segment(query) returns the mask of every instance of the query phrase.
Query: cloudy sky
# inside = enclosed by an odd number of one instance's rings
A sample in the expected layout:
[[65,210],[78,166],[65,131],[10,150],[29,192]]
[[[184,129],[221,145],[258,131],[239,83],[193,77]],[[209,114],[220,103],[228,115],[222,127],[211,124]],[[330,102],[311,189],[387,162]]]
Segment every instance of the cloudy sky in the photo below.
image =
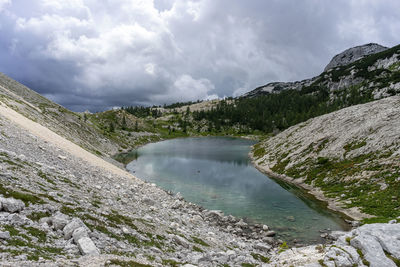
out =
[[54,101],[76,111],[89,110],[98,111],[117,106],[158,104],[228,96],[236,96],[272,81],[290,81],[308,78],[319,74],[334,55],[350,47],[375,41],[388,47],[399,44],[400,22],[400,1],[396,0],[248,0],[57,0],[0,0],[0,71],[23,83]]

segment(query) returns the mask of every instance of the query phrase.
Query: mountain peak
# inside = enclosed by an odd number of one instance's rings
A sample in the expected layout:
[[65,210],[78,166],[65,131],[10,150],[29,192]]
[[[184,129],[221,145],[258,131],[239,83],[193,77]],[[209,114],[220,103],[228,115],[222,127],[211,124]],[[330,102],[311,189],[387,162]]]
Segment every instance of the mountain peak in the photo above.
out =
[[369,43],[367,44],[350,48],[334,56],[327,66],[325,67],[324,71],[340,66],[346,65],[358,60],[366,56],[380,52],[385,50],[388,49],[388,48],[378,44],[374,43]]

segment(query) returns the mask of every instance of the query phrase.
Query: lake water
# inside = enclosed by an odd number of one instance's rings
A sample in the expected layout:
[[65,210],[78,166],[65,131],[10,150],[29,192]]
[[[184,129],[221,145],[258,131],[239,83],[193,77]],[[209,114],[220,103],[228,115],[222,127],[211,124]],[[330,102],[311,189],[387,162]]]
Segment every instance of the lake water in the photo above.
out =
[[303,243],[321,242],[319,230],[327,229],[336,230],[346,230],[348,226],[339,215],[326,209],[322,203],[314,199],[302,191],[288,184],[271,179],[257,170],[250,161],[248,154],[254,141],[244,139],[220,137],[208,137],[204,138],[183,138],[148,144],[130,153],[136,158],[127,165],[127,169],[136,176],[146,181],[154,183],[165,190],[169,190],[175,193],[180,192],[185,199],[209,209],[221,210],[225,213],[244,218],[248,221],[266,224],[275,231],[282,240],[290,242],[296,239]]

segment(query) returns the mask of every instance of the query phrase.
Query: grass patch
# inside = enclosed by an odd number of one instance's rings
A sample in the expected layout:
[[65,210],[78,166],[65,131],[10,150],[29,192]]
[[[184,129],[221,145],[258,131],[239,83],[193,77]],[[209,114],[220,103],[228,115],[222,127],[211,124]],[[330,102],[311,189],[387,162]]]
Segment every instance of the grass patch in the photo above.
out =
[[47,236],[45,232],[36,228],[32,227],[27,227],[25,228],[30,235],[35,237],[39,239],[37,240],[42,243],[46,242],[47,238]]
[[193,249],[194,251],[203,253],[205,251],[200,248],[196,246],[193,246]]
[[24,202],[27,207],[29,203],[34,204],[44,204],[45,202],[40,198],[36,196],[25,192],[21,192],[15,191],[9,188],[4,187],[1,183],[0,186],[0,194],[7,198],[13,197],[12,198],[18,199]]
[[153,267],[150,265],[142,264],[131,260],[129,261],[125,261],[116,259],[112,259],[108,261],[105,266],[110,266],[115,265],[123,267]]
[[289,245],[288,247],[287,242],[283,242],[279,247],[279,249],[278,253],[281,253],[287,250],[288,248],[289,250]]
[[209,247],[209,244],[204,241],[201,239],[197,237],[193,236],[191,236],[191,237],[193,241],[194,242],[203,246],[208,247]]
[[369,266],[370,266],[370,262],[365,259],[364,256],[363,252],[359,249],[357,249],[357,253],[358,253],[364,265]]
[[254,145],[253,152],[254,157],[258,159],[264,156],[266,152],[264,147],[261,146],[261,143]]
[[51,216],[51,213],[47,211],[45,212],[33,212],[30,214],[26,216],[33,221],[38,221],[42,218],[49,217]]
[[256,260],[258,260],[264,263],[268,263],[270,259],[269,257],[266,257],[260,254],[255,253],[251,253],[252,257]]
[[37,174],[37,175],[47,181],[47,182],[52,184],[55,185],[56,183],[45,174],[45,173],[40,170],[39,170]]
[[174,260],[168,259],[163,259],[162,262],[163,266],[168,266],[177,267],[182,265],[183,264]]

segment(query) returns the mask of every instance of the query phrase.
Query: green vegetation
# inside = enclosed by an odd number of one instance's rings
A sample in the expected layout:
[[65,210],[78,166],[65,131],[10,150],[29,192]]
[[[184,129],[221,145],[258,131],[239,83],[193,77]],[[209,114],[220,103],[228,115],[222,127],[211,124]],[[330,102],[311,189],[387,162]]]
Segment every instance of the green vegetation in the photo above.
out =
[[203,253],[205,251],[200,248],[196,246],[193,246],[193,249],[194,251]]
[[108,261],[105,266],[113,266],[115,265],[123,267],[153,267],[150,265],[142,264],[134,261],[132,260],[127,261],[116,259],[112,259]]
[[176,261],[171,259],[163,259],[162,262],[163,266],[168,266],[177,267],[182,265],[182,263]]
[[51,215],[51,213],[47,211],[46,212],[42,212],[38,211],[40,212],[33,212],[30,214],[26,216],[33,221],[38,221],[42,218],[46,217],[50,217]]
[[279,250],[278,253],[281,253],[287,250],[288,248],[289,250],[289,247],[286,242],[284,242],[279,246]]
[[354,142],[347,144],[343,147],[345,149],[346,153],[351,151],[354,150],[358,149],[366,145],[367,144],[365,140],[364,140],[360,142]]
[[252,257],[256,260],[258,260],[264,263],[268,263],[270,259],[269,257],[266,257],[260,254],[255,253],[251,253]]
[[[400,199],[400,167],[391,164],[383,165],[373,163],[378,160],[387,158],[391,153],[386,151],[360,155],[352,158],[338,159],[320,157],[315,161],[308,159],[298,164],[287,169],[288,160],[284,160],[287,155],[281,155],[278,159],[278,163],[271,168],[274,172],[287,175],[294,178],[305,177],[305,183],[310,184],[321,189],[327,197],[333,198],[337,198],[343,201],[343,206],[348,208],[353,207],[360,207],[362,212],[377,216],[373,218],[365,219],[363,223],[382,222],[386,222],[399,216],[398,202]],[[368,180],[358,179],[347,179],[363,172],[364,171],[377,171]],[[347,145],[348,150],[356,149],[365,145],[364,140]],[[378,182],[384,183],[388,186],[382,190]]]
[[24,192],[15,191],[9,188],[3,186],[5,185],[1,184],[0,185],[0,194],[7,198],[11,197],[17,199],[22,200],[25,204],[27,207],[29,203],[34,204],[44,204],[45,202],[40,198],[32,194],[31,194]]
[[357,249],[357,253],[358,253],[364,265],[369,266],[370,266],[370,262],[365,259],[364,256],[363,252],[359,249]]
[[191,237],[193,241],[194,242],[203,246],[208,247],[209,247],[209,243],[208,245],[206,242],[199,238],[194,236],[191,236]]

